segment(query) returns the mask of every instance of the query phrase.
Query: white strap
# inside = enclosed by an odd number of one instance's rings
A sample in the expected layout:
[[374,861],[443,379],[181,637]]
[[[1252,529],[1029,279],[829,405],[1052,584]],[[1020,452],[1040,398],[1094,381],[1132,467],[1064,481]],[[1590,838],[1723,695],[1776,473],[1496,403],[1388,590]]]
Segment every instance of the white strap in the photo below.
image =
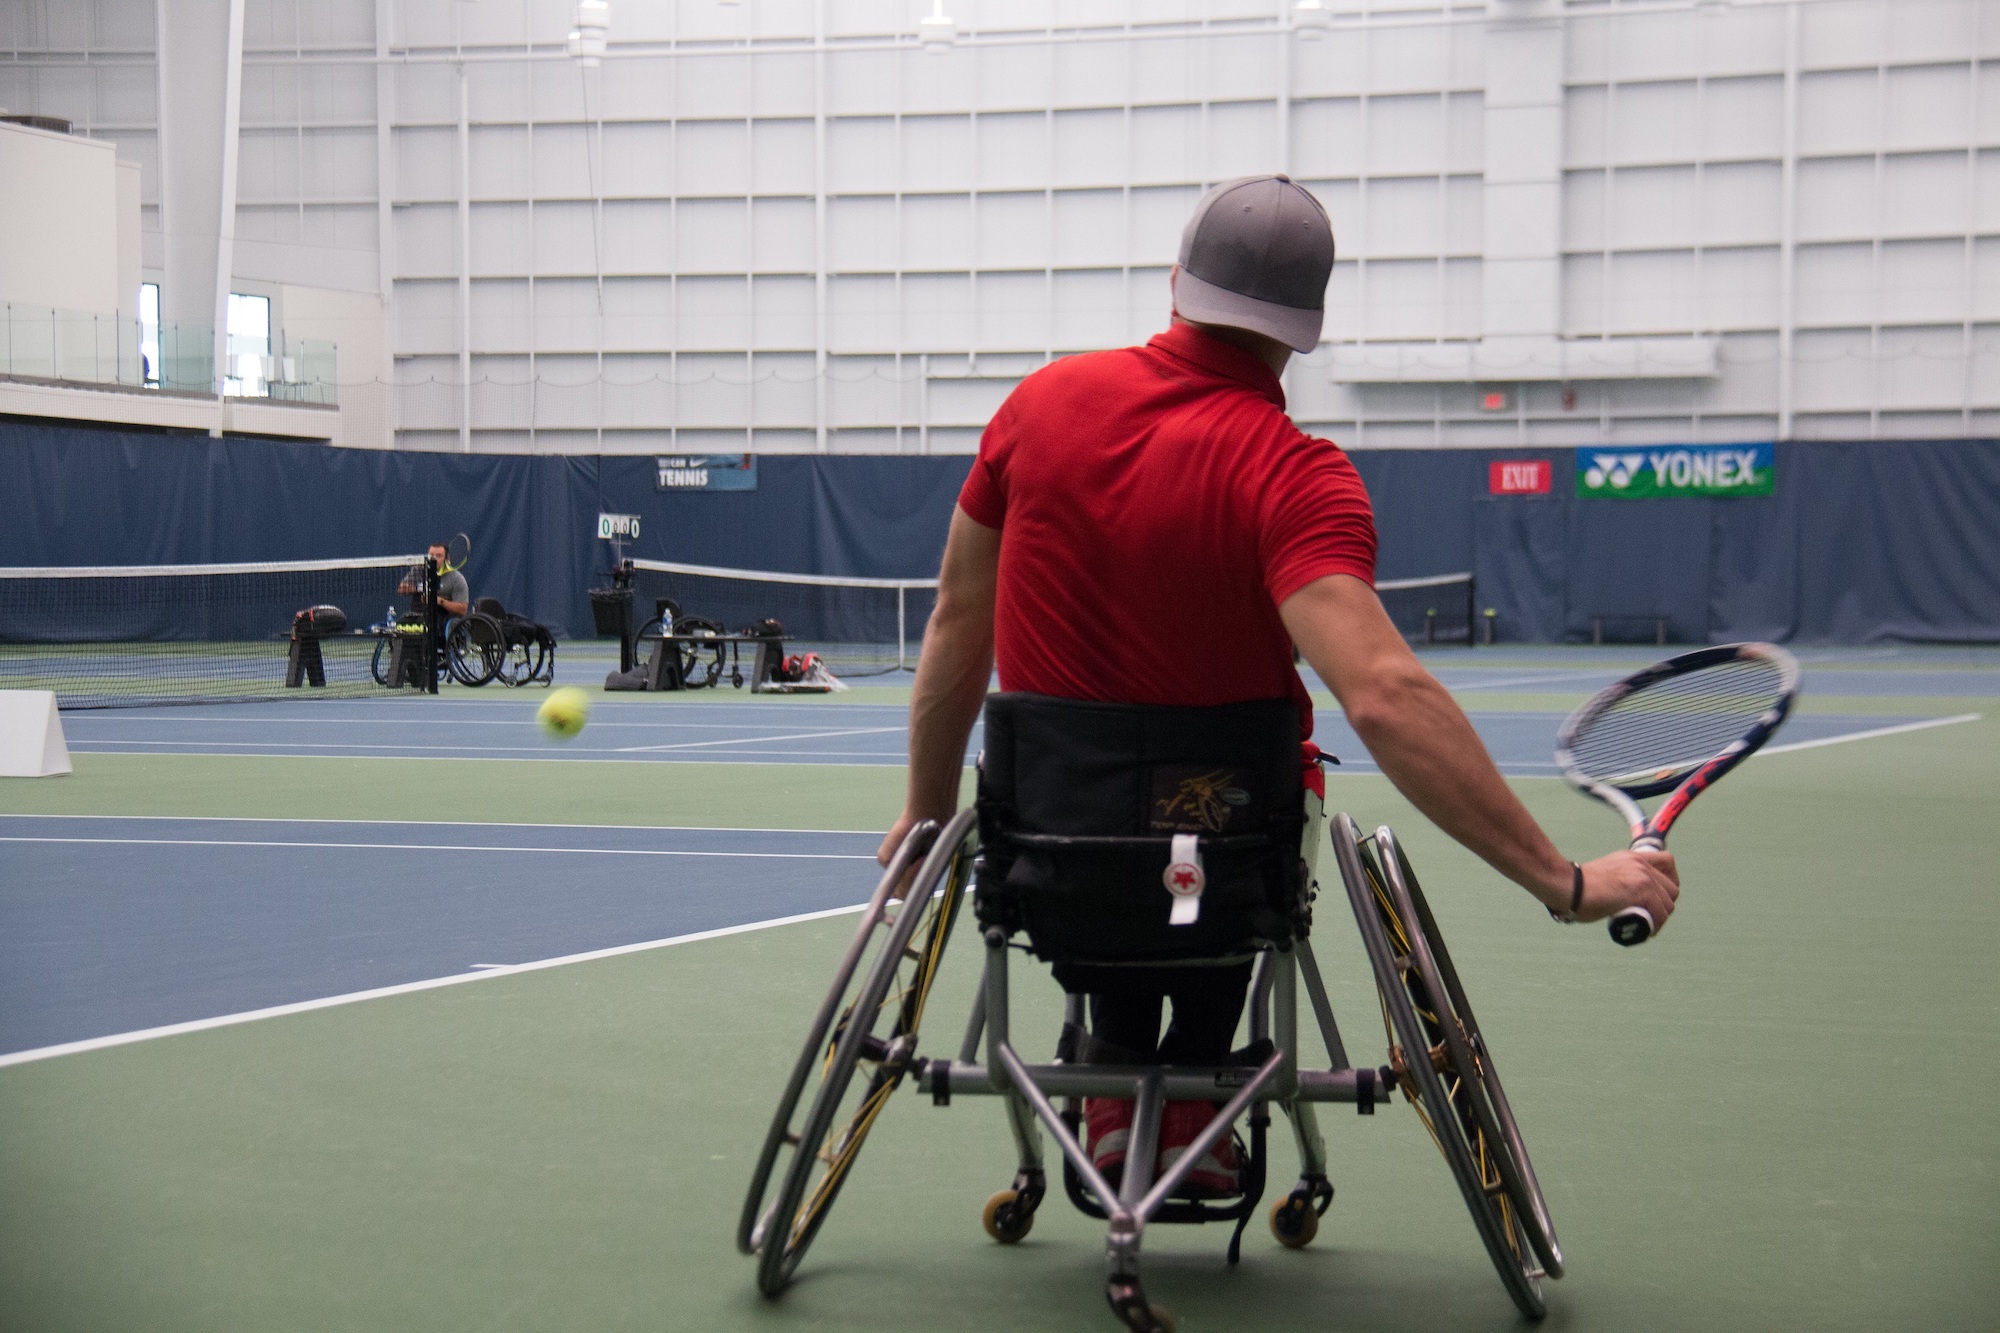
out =
[[1197,921],[1200,913],[1200,898],[1205,886],[1205,875],[1200,856],[1198,834],[1177,834],[1172,838],[1169,863],[1163,875],[1163,883],[1173,897],[1170,925],[1188,925]]

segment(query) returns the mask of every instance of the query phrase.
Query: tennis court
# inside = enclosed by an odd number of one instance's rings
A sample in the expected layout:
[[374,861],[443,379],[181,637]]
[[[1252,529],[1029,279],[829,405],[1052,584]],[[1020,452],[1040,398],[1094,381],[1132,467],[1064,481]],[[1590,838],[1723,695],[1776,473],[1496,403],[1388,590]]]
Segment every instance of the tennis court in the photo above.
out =
[[[1097,1232],[1058,1207],[1020,1248],[997,1250],[978,1227],[978,1205],[1013,1169],[1001,1117],[976,1102],[938,1111],[912,1092],[893,1104],[796,1287],[773,1306],[756,1299],[728,1225],[785,1065],[873,879],[875,833],[899,805],[906,688],[891,683],[820,698],[603,699],[582,738],[560,748],[531,731],[533,699],[342,700],[66,714],[76,776],[6,787],[0,829],[0,1216],[9,1307],[20,1327],[1090,1328],[1100,1326]],[[1351,743],[1330,803],[1399,830],[1412,849],[1496,1046],[1573,1266],[1557,1316],[1576,1328],[1983,1327],[1996,1294],[1990,1108],[2000,1091],[1990,793],[2000,773],[2000,652],[1908,649],[1808,652],[1800,717],[1675,834],[1689,895],[1669,937],[1635,952],[1554,929],[1407,809]],[[1515,1322],[1417,1119],[1398,1107],[1326,1124],[1339,1195],[1314,1251],[1284,1252],[1252,1235],[1240,1273],[1224,1272],[1219,1231],[1168,1228],[1149,1239],[1156,1291],[1186,1319],[1228,1328],[1253,1292],[1261,1327],[1502,1327]],[[1615,846],[1616,823],[1547,776],[1555,722],[1590,690],[1647,659],[1641,650],[1538,649],[1429,654],[1538,818],[1565,844]],[[1353,1044],[1367,1042],[1373,998],[1351,923],[1330,903],[1314,934]],[[977,962],[962,926],[933,1023],[956,1027]],[[1053,1041],[1056,988],[1021,984],[1019,1025],[1041,1013]]]

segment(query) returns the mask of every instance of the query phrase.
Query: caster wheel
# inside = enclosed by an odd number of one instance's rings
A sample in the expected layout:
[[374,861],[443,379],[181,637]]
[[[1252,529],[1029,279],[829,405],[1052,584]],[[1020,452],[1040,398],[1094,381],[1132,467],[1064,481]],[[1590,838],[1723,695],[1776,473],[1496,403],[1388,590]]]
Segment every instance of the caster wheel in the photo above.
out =
[[1281,1200],[1272,1208],[1269,1219],[1272,1234],[1284,1247],[1301,1250],[1315,1239],[1320,1219],[1308,1199],[1294,1195]]
[[982,1221],[987,1234],[1000,1244],[1014,1244],[1024,1238],[1032,1229],[1034,1214],[1033,1209],[1021,1207],[1018,1191],[1007,1189],[996,1193],[987,1201],[982,1214]]

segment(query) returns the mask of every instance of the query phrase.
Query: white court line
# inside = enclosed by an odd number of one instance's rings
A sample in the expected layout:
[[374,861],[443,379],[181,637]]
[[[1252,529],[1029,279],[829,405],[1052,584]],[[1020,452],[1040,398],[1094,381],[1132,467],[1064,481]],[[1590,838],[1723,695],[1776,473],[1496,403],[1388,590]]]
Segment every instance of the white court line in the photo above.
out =
[[1447,685],[1447,689],[1452,691],[1465,690],[1495,689],[1518,685],[1547,683],[1608,677],[1616,680],[1617,668],[1606,667],[1587,671],[1577,671],[1552,674],[1544,673],[1531,676],[1514,677],[1495,681],[1479,681],[1455,685]]
[[682,750],[729,745],[748,745],[800,739],[819,739],[840,736],[896,733],[907,729],[902,726],[892,726],[818,731],[797,733],[644,746],[617,747],[614,753],[635,753]]
[[441,977],[42,1047],[0,1055],[0,1068],[123,1045],[411,993],[730,936],[861,912],[867,904],[857,904],[518,964],[502,965],[477,965],[477,970]]
[[[436,758],[428,755],[402,755],[320,754],[305,750],[262,749],[238,753],[197,749],[175,750],[128,750],[96,747],[100,744],[119,745],[137,742],[115,741],[98,743],[72,743],[69,748],[72,755],[81,754],[130,757],[295,758],[338,760],[363,759]],[[502,754],[462,753],[448,758],[449,763],[499,763],[592,763],[658,767],[668,761],[640,758],[607,758],[569,759],[558,753],[543,753],[495,747]],[[906,761],[901,754],[868,755],[864,752],[853,752],[874,762],[825,762],[824,752],[778,752],[809,755],[819,761],[813,767],[902,767]],[[799,767],[796,761],[760,758],[741,758],[723,754],[713,756],[689,755],[689,762],[704,762],[722,765]],[[583,751],[592,755],[616,753],[611,751]],[[158,743],[196,745],[200,742]]]
[[882,830],[752,828],[729,826],[667,826],[604,824],[546,823],[506,821],[376,819],[316,817],[270,817],[98,814],[43,814],[0,811],[0,819],[179,821],[221,823],[347,824],[433,827],[502,828],[536,828],[598,831],[621,830],[648,832],[698,832],[773,834],[882,836]]
[[[149,723],[176,722],[205,726],[227,725],[297,724],[308,723],[352,728],[358,725],[382,726],[399,725],[414,720],[425,720],[449,726],[538,727],[534,717],[525,713],[521,717],[510,719],[454,719],[445,724],[441,719],[418,719],[415,714],[397,719],[371,719],[361,723],[351,716],[294,717],[255,715],[233,718],[206,716],[144,716],[129,714],[123,717],[105,716],[101,712],[66,718],[66,727],[76,722],[101,721],[109,723],[124,721],[141,721]],[[639,729],[679,729],[741,731],[746,724],[723,722],[650,722],[605,719],[599,726]]]
[[1936,718],[1850,733],[1824,738],[1765,747],[1759,754],[1766,755],[1790,752],[1962,723],[1977,721],[1983,716],[1979,712],[1940,718]]
[[14,835],[0,835],[0,843],[102,844],[225,847],[231,846],[318,849],[341,849],[564,854],[759,859],[834,859],[875,861],[873,854],[791,853],[645,849],[578,848],[407,843],[330,842],[246,839],[188,839],[112,837],[94,838]]

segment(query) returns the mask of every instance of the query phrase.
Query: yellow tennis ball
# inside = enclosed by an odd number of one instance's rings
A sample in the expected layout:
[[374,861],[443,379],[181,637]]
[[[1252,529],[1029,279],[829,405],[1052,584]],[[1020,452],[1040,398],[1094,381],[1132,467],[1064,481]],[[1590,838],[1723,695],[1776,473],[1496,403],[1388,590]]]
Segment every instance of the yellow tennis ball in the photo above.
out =
[[543,731],[553,739],[566,740],[573,738],[584,729],[590,710],[590,699],[583,690],[573,687],[555,689],[543,702],[537,712],[537,721]]

